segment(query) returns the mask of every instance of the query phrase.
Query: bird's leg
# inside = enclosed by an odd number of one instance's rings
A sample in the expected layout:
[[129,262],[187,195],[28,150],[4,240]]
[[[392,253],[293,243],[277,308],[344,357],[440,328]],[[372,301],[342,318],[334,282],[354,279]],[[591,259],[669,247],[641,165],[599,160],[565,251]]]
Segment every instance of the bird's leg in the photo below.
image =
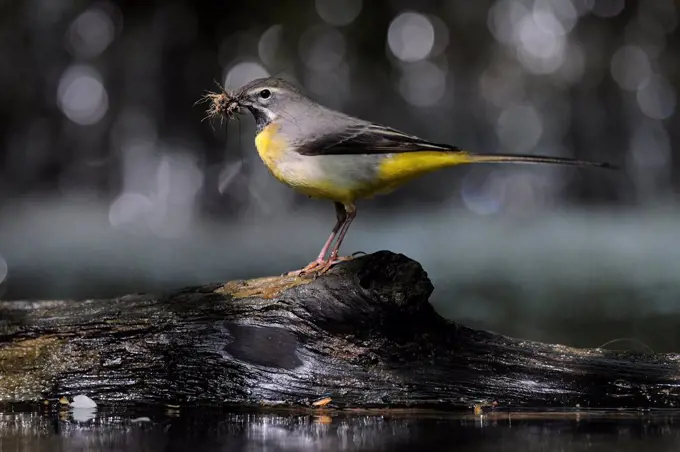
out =
[[316,260],[313,261],[302,269],[295,271],[289,272],[286,274],[292,276],[299,275],[310,272],[326,264],[326,255],[338,233],[348,220],[348,215],[343,204],[338,202],[334,202],[336,213],[336,223],[323,247],[320,252]]
[[322,267],[316,270],[318,274],[322,274],[326,272],[336,264],[353,259],[351,256],[343,257],[338,257],[339,249],[352,222],[356,216],[357,210],[353,204],[344,205],[347,217],[339,232],[337,241],[332,249],[329,257]]
[[340,230],[348,220],[348,215],[346,210],[343,204],[338,202],[334,202],[336,213],[336,217],[337,221],[332,231],[323,247],[318,256],[315,262],[319,262],[320,263],[325,262],[325,257],[329,250],[335,238]]

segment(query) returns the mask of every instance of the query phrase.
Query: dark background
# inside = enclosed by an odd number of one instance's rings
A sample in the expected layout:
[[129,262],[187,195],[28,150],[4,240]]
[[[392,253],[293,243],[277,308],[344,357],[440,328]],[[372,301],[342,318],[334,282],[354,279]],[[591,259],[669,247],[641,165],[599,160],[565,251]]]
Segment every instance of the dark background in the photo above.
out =
[[255,77],[274,74],[294,80],[322,103],[405,131],[477,151],[555,155],[609,161],[622,166],[620,172],[541,166],[482,165],[454,168],[426,176],[392,194],[363,202],[343,248],[345,253],[391,249],[421,261],[437,287],[431,299],[441,313],[464,323],[522,337],[592,347],[616,338],[635,338],[609,346],[662,351],[680,351],[680,221],[678,197],[678,3],[672,0],[636,2],[620,0],[383,1],[339,0],[255,2],[239,1],[148,1],[6,0],[0,3],[0,297],[5,299],[109,296],[129,292],[165,290],[184,285],[281,273],[302,266],[314,258],[335,220],[332,205],[296,194],[270,177],[253,148],[253,119],[246,116],[227,125],[203,121],[206,106],[193,104],[218,82],[234,88]]

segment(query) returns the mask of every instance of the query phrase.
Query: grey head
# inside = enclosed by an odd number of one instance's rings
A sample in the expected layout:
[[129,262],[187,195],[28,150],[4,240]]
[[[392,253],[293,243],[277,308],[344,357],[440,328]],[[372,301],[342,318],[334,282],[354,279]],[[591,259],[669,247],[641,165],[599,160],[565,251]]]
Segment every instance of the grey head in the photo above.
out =
[[231,96],[231,102],[236,103],[238,107],[248,109],[255,118],[258,130],[260,130],[270,123],[283,115],[293,118],[303,110],[314,109],[317,105],[296,86],[292,83],[277,77],[267,77],[253,80],[235,91]]

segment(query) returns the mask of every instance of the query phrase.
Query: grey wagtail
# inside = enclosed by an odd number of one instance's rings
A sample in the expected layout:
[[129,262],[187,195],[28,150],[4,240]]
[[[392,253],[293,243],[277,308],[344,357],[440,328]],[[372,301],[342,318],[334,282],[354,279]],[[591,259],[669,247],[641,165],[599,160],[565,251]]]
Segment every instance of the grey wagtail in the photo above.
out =
[[556,157],[527,155],[475,154],[447,144],[436,143],[330,109],[315,102],[294,85],[280,78],[271,77],[253,80],[234,92],[209,93],[204,99],[212,101],[208,116],[224,115],[228,118],[245,109],[251,112],[256,122],[255,144],[260,157],[274,177],[296,190],[313,198],[323,198],[333,201],[336,211],[337,221],[316,259],[302,269],[288,273],[289,275],[322,274],[337,263],[352,258],[339,256],[339,248],[357,212],[355,202],[359,199],[390,192],[406,182],[432,171],[460,164],[501,162],[506,163],[541,163],[614,168],[611,164]]

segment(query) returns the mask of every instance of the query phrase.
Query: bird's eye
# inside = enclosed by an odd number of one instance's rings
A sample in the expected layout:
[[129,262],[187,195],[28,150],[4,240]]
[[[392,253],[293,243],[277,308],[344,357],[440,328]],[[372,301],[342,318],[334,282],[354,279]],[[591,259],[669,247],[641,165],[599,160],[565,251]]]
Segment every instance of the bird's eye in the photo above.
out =
[[267,89],[264,89],[259,92],[259,96],[263,99],[266,99],[270,97],[271,95],[271,91]]

